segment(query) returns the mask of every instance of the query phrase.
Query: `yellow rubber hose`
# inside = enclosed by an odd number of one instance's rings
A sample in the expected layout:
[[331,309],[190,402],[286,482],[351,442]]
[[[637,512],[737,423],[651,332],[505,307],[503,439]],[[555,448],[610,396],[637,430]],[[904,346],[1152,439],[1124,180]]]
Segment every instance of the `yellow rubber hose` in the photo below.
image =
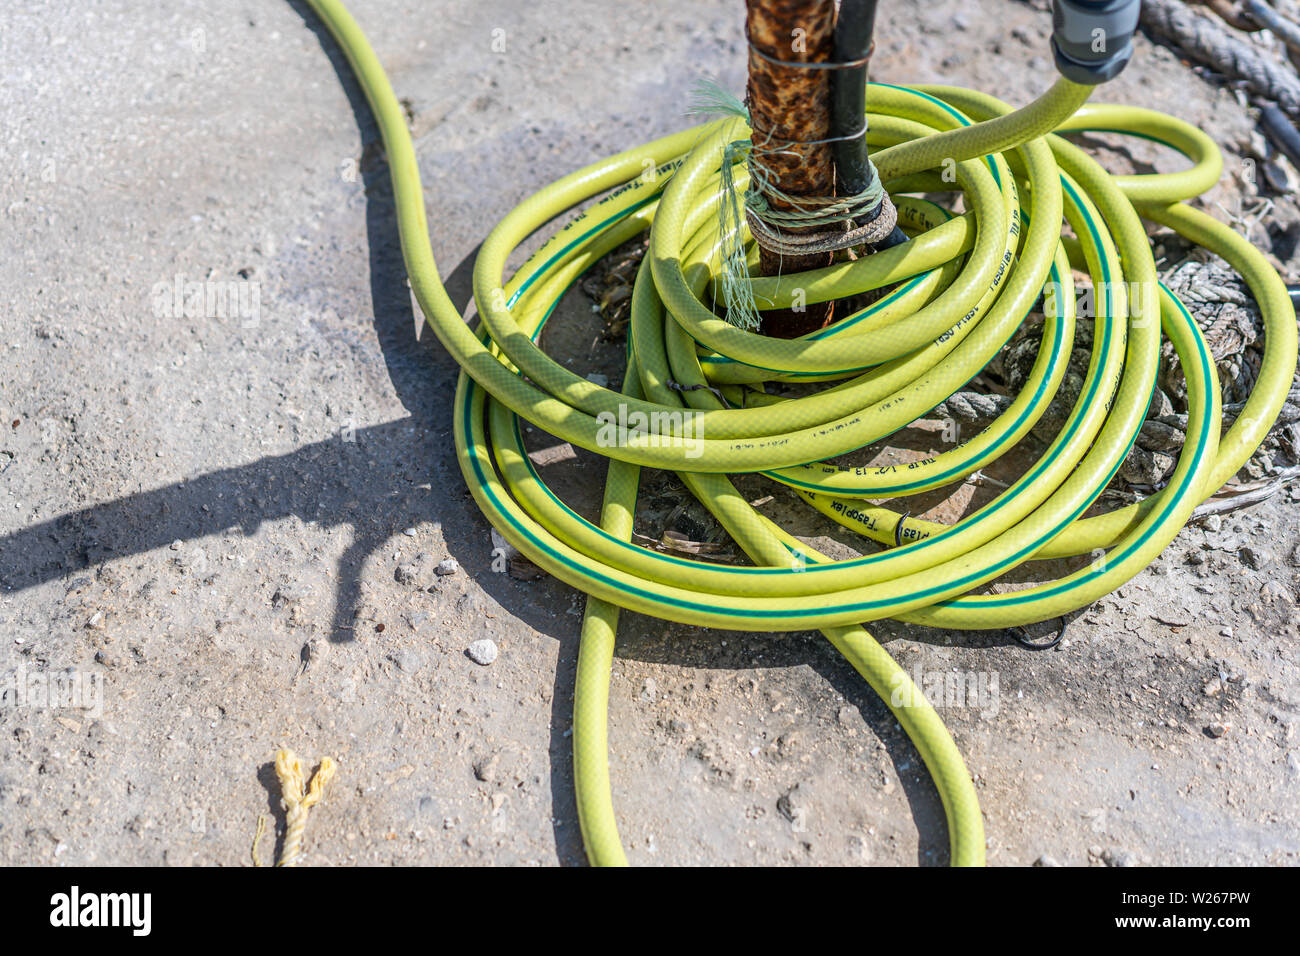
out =
[[[588,595],[575,692],[574,743],[577,801],[588,857],[595,864],[625,864],[608,783],[607,705],[618,615],[621,608],[693,625],[756,631],[821,630],[889,705],[930,769],[946,811],[954,865],[983,864],[983,823],[969,772],[935,711],[863,625],[884,617],[948,628],[1001,628],[1051,619],[1087,605],[1138,573],[1174,538],[1194,508],[1232,476],[1256,449],[1283,404],[1296,363],[1296,319],[1285,286],[1263,256],[1237,233],[1184,203],[1214,185],[1223,167],[1218,149],[1198,128],[1148,109],[1084,104],[1091,89],[1060,78],[1040,99],[1017,111],[982,93],[947,87],[868,86],[868,142],[910,241],[875,255],[800,274],[749,280],[756,300],[774,308],[832,300],[875,289],[888,290],[868,307],[797,340],[776,340],[728,325],[715,308],[725,145],[750,134],[734,116],[674,134],[590,165],[527,198],[496,226],[481,247],[473,273],[479,328],[468,328],[443,287],[432,255],[417,161],[401,107],[360,28],[338,0],[309,0],[346,55],[376,117],[389,158],[406,272],[429,325],[462,368],[453,413],[458,458],[468,486],[490,522],[530,560]],[[1224,258],[1246,280],[1264,316],[1265,354],[1254,391],[1231,429],[1221,436],[1220,389],[1211,355],[1194,320],[1159,280],[1142,219],[1167,227]],[[621,392],[576,376],[536,344],[564,291],[607,252],[648,229],[650,246],[633,288],[627,371]],[[1042,298],[1046,320],[1036,361],[1022,392],[994,423],[954,448],[910,465],[843,469],[829,461],[887,436],[933,409],[982,370]],[[1015,445],[1041,419],[1066,373],[1075,333],[1074,272],[1086,273],[1096,293],[1091,361],[1072,411],[1050,446],[1022,477],[991,501],[950,526],[908,517],[879,502],[961,482]],[[1186,443],[1164,490],[1135,505],[1085,517],[1132,448],[1155,388],[1162,334],[1173,344],[1188,382]],[[631,542],[640,467],[673,470],[743,549],[752,566],[718,565],[643,549]],[[849,560],[830,560],[758,513],[726,476],[749,471],[787,485],[823,514],[889,548]],[[609,459],[601,523],[584,520],[548,488],[525,453],[519,420]],[[1056,132],[1102,130],[1157,140],[1192,161],[1176,173],[1113,177]],[[981,589],[1026,561],[1091,553],[1105,555],[1063,578],[1009,592]],[[506,261],[526,237],[561,215],[566,223],[516,271]],[[956,216],[913,194],[957,191],[966,211]],[[767,393],[764,383],[828,383],[791,399]],[[738,190],[748,181],[739,166],[730,172]]]

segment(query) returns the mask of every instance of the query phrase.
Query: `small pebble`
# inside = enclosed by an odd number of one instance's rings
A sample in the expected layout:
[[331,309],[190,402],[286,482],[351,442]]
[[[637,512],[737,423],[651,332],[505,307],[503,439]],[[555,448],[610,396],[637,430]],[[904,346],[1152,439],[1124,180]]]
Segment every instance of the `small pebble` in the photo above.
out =
[[498,656],[498,647],[492,639],[481,639],[471,643],[467,649],[467,653],[471,660],[478,664],[485,666],[492,664]]
[[447,558],[439,561],[436,570],[436,575],[443,576],[455,574],[459,569],[458,562],[453,558]]
[[1231,729],[1231,725],[1220,721],[1216,721],[1209,724],[1206,728],[1206,732],[1213,738],[1221,738],[1227,734]]
[[1289,601],[1291,597],[1289,590],[1286,586],[1276,579],[1270,578],[1263,586],[1260,593],[1261,597],[1268,603],[1272,604],[1281,601]]
[[423,663],[421,656],[411,648],[400,648],[389,657],[401,672],[412,674],[419,671]]
[[1272,555],[1266,551],[1250,545],[1246,545],[1239,549],[1238,554],[1243,563],[1253,569],[1261,569],[1269,564],[1272,560]]
[[1060,862],[1050,855],[1044,854],[1039,857],[1034,863],[1033,866],[1038,867],[1059,867],[1061,866]]
[[1134,867],[1139,865],[1140,861],[1136,854],[1130,851],[1119,849],[1107,849],[1104,853],[1102,857],[1107,866],[1114,867]]

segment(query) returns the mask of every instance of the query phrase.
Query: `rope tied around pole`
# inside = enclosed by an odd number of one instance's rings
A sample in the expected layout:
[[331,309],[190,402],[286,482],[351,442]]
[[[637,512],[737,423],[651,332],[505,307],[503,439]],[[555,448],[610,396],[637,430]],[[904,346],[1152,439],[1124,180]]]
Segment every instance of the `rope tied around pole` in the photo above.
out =
[[[337,765],[330,757],[324,757],[307,787],[301,763],[292,751],[283,748],[276,753],[275,770],[281,786],[282,802],[286,811],[286,822],[283,845],[275,867],[296,867],[301,859],[303,836],[309,812],[323,797],[325,788],[336,773]],[[253,866],[263,867],[257,848],[265,831],[265,813],[258,817],[257,829],[252,846]]]
[[[780,189],[762,157],[788,152],[791,146],[825,144],[866,135],[866,122],[853,134],[805,142],[769,139],[768,143],[758,148],[749,140],[736,140],[724,145],[720,169],[722,189],[718,224],[721,236],[719,280],[729,323],[749,331],[760,327],[758,308],[750,283],[741,216],[759,247],[785,256],[839,251],[878,242],[890,235],[897,222],[897,212],[885,191],[873,163],[867,159],[871,179],[865,190],[850,196],[793,196]],[[707,79],[698,85],[688,114],[735,116],[749,122],[749,110],[740,99]],[[742,200],[734,182],[734,167],[743,160],[751,180]],[[788,233],[787,228],[819,228],[817,232]],[[771,200],[778,200],[785,208],[777,208]]]

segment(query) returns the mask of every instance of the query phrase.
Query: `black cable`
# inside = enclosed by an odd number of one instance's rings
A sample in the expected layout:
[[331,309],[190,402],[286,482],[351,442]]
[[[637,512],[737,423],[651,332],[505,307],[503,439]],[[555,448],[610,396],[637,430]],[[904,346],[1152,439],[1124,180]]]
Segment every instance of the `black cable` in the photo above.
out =
[[1287,116],[1275,105],[1270,104],[1263,108],[1260,115],[1260,124],[1266,133],[1294,164],[1300,165],[1300,133]]
[[1287,288],[1293,307],[1297,309],[1298,316],[1300,316],[1300,285],[1296,284],[1289,284]]
[[1038,642],[1031,639],[1026,629],[1022,626],[1016,626],[1011,629],[1013,636],[1017,642],[1028,649],[1037,651],[1050,650],[1060,645],[1065,635],[1069,622],[1064,615],[1058,618],[1061,623],[1060,629],[1055,636],[1044,642]]

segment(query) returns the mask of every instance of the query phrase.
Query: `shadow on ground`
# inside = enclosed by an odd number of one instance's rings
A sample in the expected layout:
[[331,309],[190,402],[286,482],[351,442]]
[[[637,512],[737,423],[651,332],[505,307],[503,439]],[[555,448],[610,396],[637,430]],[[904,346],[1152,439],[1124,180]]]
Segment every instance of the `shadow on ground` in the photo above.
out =
[[[262,523],[291,517],[322,526],[350,526],[355,536],[340,560],[330,640],[351,642],[365,562],[397,532],[423,522],[438,521],[463,568],[506,610],[562,644],[553,693],[550,753],[554,832],[560,863],[578,863],[583,857],[572,792],[570,727],[578,626],[557,618],[553,609],[567,599],[567,588],[550,578],[524,586],[507,575],[491,573],[489,548],[470,549],[458,543],[486,539],[487,526],[456,479],[446,476],[463,494],[418,495],[412,482],[447,474],[450,404],[458,369],[429,334],[416,341],[387,167],[369,109],[340,50],[304,2],[288,0],[321,43],[349,100],[361,137],[372,306],[376,332],[391,383],[409,417],[357,430],[352,443],[333,438],[242,466],[223,469],[46,520],[0,539],[0,584],[10,590],[31,588],[107,561],[234,529],[251,536]],[[810,666],[858,710],[898,765],[919,764],[919,757],[884,705],[847,663],[816,635],[748,635],[763,646],[766,667]],[[749,662],[718,655],[717,635],[628,615],[620,652],[628,658],[712,669],[747,668]],[[946,863],[947,841],[943,810],[932,787],[899,774],[920,833],[918,856],[922,864]],[[443,278],[453,302],[470,302],[473,252]],[[274,769],[267,765],[258,774],[269,795],[269,812],[279,813]],[[990,632],[971,643],[1008,643],[1005,632]],[[402,466],[385,472],[374,461],[402,459]]]

